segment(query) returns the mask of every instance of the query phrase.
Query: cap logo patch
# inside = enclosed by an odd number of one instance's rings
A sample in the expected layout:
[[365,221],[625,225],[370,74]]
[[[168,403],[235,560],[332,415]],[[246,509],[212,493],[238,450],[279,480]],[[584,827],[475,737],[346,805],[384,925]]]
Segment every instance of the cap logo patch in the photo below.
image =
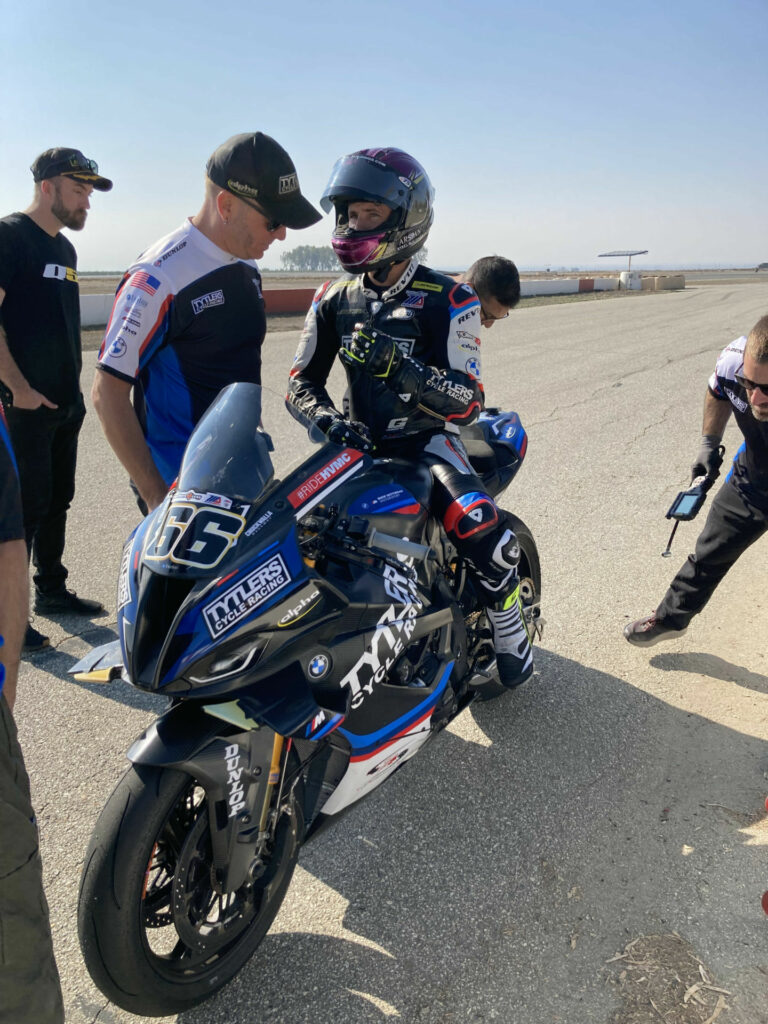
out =
[[299,187],[296,173],[279,177],[279,194],[284,194],[297,191]]
[[227,189],[239,195],[244,195],[256,198],[259,193],[258,189],[245,183],[232,179],[228,179],[227,184]]

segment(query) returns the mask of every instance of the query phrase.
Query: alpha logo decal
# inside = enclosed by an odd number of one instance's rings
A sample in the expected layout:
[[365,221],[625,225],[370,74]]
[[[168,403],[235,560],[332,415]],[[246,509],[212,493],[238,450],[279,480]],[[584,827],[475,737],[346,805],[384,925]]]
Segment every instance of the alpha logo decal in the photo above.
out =
[[321,598],[320,594],[318,590],[314,590],[301,599],[299,603],[288,611],[282,618],[278,620],[278,628],[285,628],[291,626],[308,614],[319,605]]
[[398,319],[405,320],[413,318],[415,314],[412,309],[407,309],[402,306],[393,310],[389,315],[389,319]]
[[291,582],[292,578],[281,555],[275,555],[203,608],[203,616],[211,636],[215,639],[231,628]]

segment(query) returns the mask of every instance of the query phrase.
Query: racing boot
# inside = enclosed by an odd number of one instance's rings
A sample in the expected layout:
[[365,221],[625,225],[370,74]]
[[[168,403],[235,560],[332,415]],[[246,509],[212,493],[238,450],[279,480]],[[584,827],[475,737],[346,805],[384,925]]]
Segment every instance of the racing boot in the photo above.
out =
[[533,654],[526,626],[522,614],[519,593],[519,581],[515,580],[514,588],[505,598],[486,608],[486,614],[491,630],[500,680],[503,686],[511,690],[527,680],[533,672]]

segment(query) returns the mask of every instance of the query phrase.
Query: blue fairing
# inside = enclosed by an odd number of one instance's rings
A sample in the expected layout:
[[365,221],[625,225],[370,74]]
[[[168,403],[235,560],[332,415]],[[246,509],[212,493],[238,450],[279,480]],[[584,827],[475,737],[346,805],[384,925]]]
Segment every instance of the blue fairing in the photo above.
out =
[[[174,631],[175,635],[188,635],[189,639],[183,653],[163,673],[160,684],[166,685],[181,676],[190,665],[211,651],[218,645],[222,637],[226,638],[235,627],[241,628],[298,589],[307,581],[308,575],[299,550],[294,527],[288,536],[259,551],[257,556],[250,560],[235,572],[220,579],[214,588],[206,590],[183,614]],[[213,636],[211,630],[212,610],[222,603],[222,599],[235,591],[276,559],[284,566],[287,573],[284,583],[269,596],[257,601],[249,613],[239,615],[231,624],[223,628]]]
[[354,755],[357,756],[371,752],[407,729],[425,716],[430,710],[434,709],[446,687],[455,662],[451,661],[447,664],[439,681],[427,698],[404,715],[376,732],[363,735],[358,735],[344,728],[339,728],[339,733],[344,735],[351,745]]
[[138,568],[141,563],[141,555],[147,538],[153,526],[162,514],[165,507],[165,503],[140,523],[126,541],[123,552],[118,583],[117,610],[117,620],[124,665],[128,665],[128,650],[130,643],[129,634],[136,622],[136,604],[138,593]]

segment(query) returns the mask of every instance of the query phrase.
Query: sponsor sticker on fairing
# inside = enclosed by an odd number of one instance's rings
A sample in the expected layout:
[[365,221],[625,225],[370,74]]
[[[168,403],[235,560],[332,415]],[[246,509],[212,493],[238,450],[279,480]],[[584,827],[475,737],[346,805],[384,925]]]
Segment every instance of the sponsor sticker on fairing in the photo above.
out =
[[308,502],[331,485],[336,486],[346,475],[348,471],[357,469],[357,464],[363,457],[363,453],[354,449],[347,448],[308,478],[288,496],[289,503],[295,508],[299,508]]
[[232,505],[232,500],[228,497],[211,492],[199,492],[191,490],[186,492],[180,492],[176,494],[174,500],[178,502],[186,501],[191,503],[208,505],[227,509],[231,509]]
[[129,582],[130,558],[132,547],[130,542],[124,546],[121,562],[118,582],[117,605],[118,612],[130,602],[130,586]]
[[277,554],[264,563],[203,608],[203,616],[210,634],[214,639],[220,636],[231,628],[291,582],[292,578],[281,555]]

